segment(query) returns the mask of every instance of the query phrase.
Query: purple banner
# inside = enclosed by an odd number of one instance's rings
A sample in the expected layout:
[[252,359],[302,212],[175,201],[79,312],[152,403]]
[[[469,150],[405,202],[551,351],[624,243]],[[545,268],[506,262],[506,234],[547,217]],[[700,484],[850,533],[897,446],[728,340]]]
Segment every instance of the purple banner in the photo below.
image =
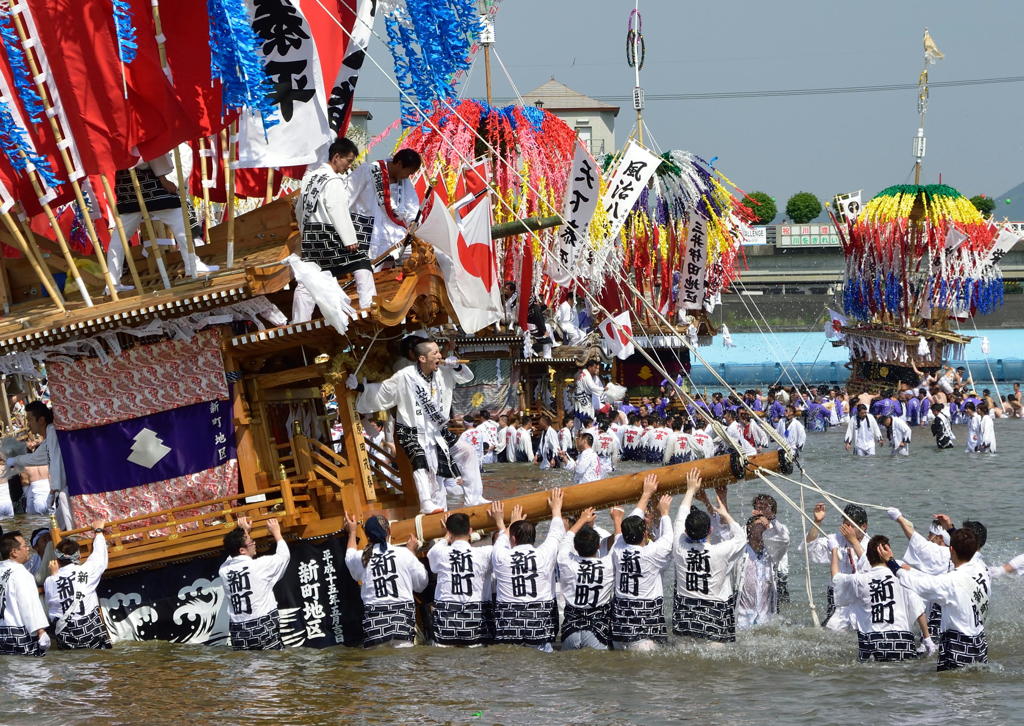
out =
[[188,475],[215,467],[236,456],[231,402],[226,400],[205,402],[92,428],[57,432],[65,468],[69,494],[73,496],[116,491]]

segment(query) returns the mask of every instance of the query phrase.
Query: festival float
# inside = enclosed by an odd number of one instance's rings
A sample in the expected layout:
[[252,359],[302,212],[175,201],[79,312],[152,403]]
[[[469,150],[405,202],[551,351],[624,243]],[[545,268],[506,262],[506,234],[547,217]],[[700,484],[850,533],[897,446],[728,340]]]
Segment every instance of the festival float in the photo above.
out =
[[928,97],[928,66],[941,56],[926,29],[924,38],[925,64],[919,79],[918,109],[921,118],[914,142],[915,182],[886,188],[861,207],[858,194],[838,196],[830,213],[839,234],[845,261],[843,304],[845,316],[834,315],[827,333],[835,345],[849,347],[851,375],[847,386],[851,393],[870,392],[878,394],[896,389],[901,382],[914,387],[921,381],[921,373],[932,374],[948,360],[963,359],[964,347],[972,338],[962,333],[960,324],[995,310],[1003,301],[1003,280],[997,261],[1015,244],[1017,236],[984,218],[969,200],[952,187],[941,184],[920,185],[922,159],[925,154],[924,123]]
[[[3,46],[0,167],[5,315],[0,320],[0,370],[9,377],[47,378],[75,527],[63,530],[51,521],[53,542],[76,536],[88,555],[91,521],[107,520],[110,563],[99,591],[104,616],[115,637],[226,645],[225,591],[217,576],[223,536],[244,516],[254,520],[253,537],[266,544],[268,518],[279,518],[292,552],[288,572],[277,589],[285,643],[317,647],[359,642],[359,596],[344,566],[343,517],[385,513],[397,541],[414,534],[424,541],[444,535],[440,515],[417,516],[419,504],[408,461],[366,440],[345,381],[352,372],[376,380],[389,373],[396,342],[407,332],[473,330],[492,313],[491,297],[467,308],[466,267],[454,236],[439,247],[437,229],[453,229],[454,212],[435,185],[401,267],[376,274],[377,294],[371,308],[356,310],[344,300],[307,322],[288,323],[297,236],[293,199],[276,186],[289,167],[311,163],[311,138],[325,142],[344,132],[360,64],[372,31],[376,4],[367,0],[355,12],[327,12],[321,3],[274,1],[208,0],[116,4],[86,0],[72,6],[34,0],[0,12]],[[160,231],[141,197],[141,245],[130,244],[111,186],[116,172],[134,167],[142,150],[146,156],[174,155],[182,213],[197,205],[202,219],[190,226],[187,252],[197,251],[209,267],[201,272],[160,249]],[[403,39],[408,67],[422,69],[443,27],[448,56],[468,53],[476,22],[461,3],[410,1],[388,10],[388,35]],[[680,491],[689,470],[700,470],[706,487],[727,484],[765,470],[792,471],[784,451],[748,457],[722,456],[655,470],[662,492]],[[638,498],[643,476],[635,473],[566,488],[565,510],[609,506]],[[105,268],[106,229],[122,237],[135,289],[127,290]],[[489,236],[473,256],[476,284],[497,271],[495,248]],[[547,516],[545,492],[511,498],[534,522]],[[188,188],[180,159],[186,143],[197,149],[198,184]],[[531,226],[525,216],[546,210],[540,201],[508,217],[507,225]],[[489,527],[484,505],[462,509],[480,531]],[[211,170],[219,160],[225,189],[219,207]],[[245,212],[234,197],[246,184],[256,207]],[[70,244],[67,215],[88,246]],[[338,412],[327,411],[327,389],[333,389]],[[52,123],[26,124],[45,115]]]

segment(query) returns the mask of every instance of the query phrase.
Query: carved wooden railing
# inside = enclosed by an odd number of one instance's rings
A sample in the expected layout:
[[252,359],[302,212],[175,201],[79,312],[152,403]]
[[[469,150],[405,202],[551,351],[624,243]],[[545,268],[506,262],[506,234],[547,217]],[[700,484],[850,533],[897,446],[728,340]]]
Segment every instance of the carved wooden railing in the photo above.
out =
[[393,494],[401,493],[402,489],[400,472],[396,461],[391,453],[386,449],[376,444],[369,439],[364,439],[369,455],[369,464],[377,487]]
[[[285,480],[276,486],[248,493],[241,493],[149,513],[107,523],[109,558],[108,571],[123,570],[215,552],[221,548],[224,535],[237,526],[238,517],[248,517],[253,521],[252,538],[258,539],[269,535],[266,525],[267,519],[278,518],[284,531],[304,523],[312,509],[306,482],[296,482]],[[91,526],[62,532],[54,526],[52,532],[54,544],[64,538],[91,533]],[[83,557],[91,552],[92,540],[82,538]]]

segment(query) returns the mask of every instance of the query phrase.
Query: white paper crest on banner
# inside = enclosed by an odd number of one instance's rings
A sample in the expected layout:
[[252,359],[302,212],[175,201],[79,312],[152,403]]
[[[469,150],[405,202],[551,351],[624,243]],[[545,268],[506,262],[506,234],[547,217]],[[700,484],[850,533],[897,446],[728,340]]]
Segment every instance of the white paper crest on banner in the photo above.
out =
[[292,166],[317,163],[319,148],[330,142],[332,136],[327,117],[327,101],[319,58],[310,26],[302,12],[298,0],[264,0],[254,12],[252,0],[247,0],[255,34],[261,39],[266,71],[273,84],[273,98],[278,107],[281,122],[265,131],[261,118],[250,114],[242,113],[239,123],[239,156],[235,166],[239,168],[258,168]]
[[597,206],[600,183],[600,173],[596,163],[581,142],[577,141],[574,156],[570,167],[562,216],[565,222],[559,230],[548,264],[548,274],[552,281],[559,285],[567,285],[572,281],[577,270],[577,262],[581,249],[586,246],[588,228]]
[[627,146],[614,171],[605,194],[601,201],[608,215],[609,229],[609,238],[614,239],[619,233],[630,211],[644,188],[663,160],[632,140]]

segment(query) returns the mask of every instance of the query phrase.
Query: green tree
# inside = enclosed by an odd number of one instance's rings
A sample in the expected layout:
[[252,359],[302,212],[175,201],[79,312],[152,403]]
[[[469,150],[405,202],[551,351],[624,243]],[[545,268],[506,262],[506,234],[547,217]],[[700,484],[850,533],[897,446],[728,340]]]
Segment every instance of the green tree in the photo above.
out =
[[970,198],[970,201],[977,210],[985,217],[991,216],[995,209],[996,205],[995,201],[990,197],[982,195],[977,195]]
[[807,192],[800,192],[793,195],[788,201],[786,207],[786,215],[795,223],[800,224],[804,224],[814,219],[821,213],[822,207],[820,202],[814,194]]
[[742,204],[751,209],[755,217],[754,224],[766,225],[771,223],[777,215],[777,207],[774,200],[765,192],[761,191],[756,191],[751,193],[744,198]]

